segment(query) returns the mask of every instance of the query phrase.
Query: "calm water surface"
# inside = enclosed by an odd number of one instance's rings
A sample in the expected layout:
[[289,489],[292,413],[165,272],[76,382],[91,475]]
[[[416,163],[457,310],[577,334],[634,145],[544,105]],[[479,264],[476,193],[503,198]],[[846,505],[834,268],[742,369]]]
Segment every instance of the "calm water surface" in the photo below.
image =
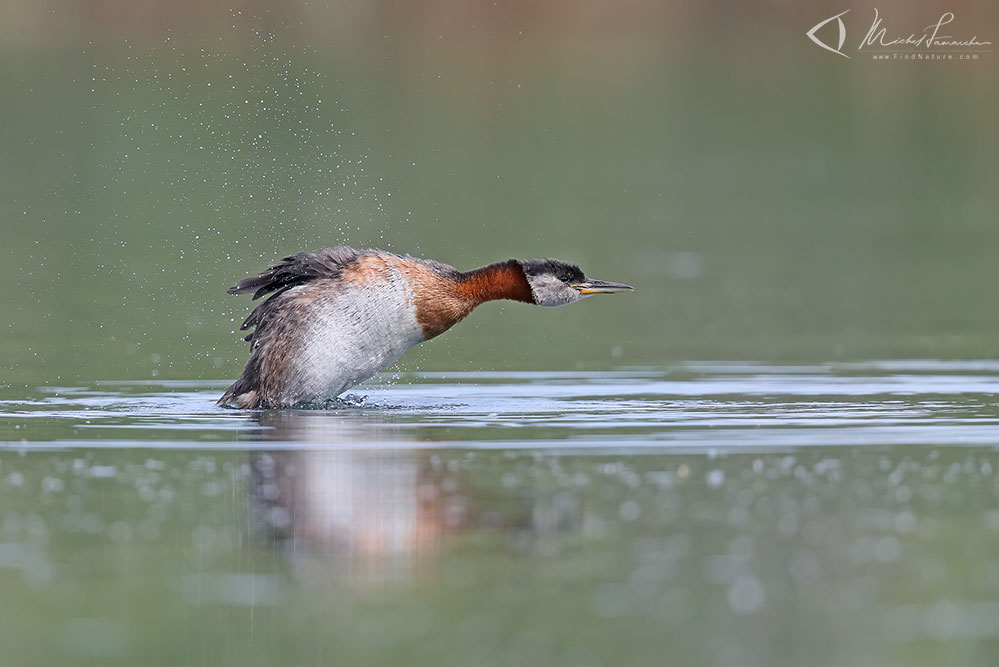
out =
[[215,408],[223,382],[99,382],[92,385],[0,388],[0,642],[8,664],[194,665],[469,664],[645,665],[671,663],[709,665],[994,665],[999,629],[999,362],[891,361],[803,366],[715,363],[597,372],[416,374],[373,385],[330,410],[246,412]]

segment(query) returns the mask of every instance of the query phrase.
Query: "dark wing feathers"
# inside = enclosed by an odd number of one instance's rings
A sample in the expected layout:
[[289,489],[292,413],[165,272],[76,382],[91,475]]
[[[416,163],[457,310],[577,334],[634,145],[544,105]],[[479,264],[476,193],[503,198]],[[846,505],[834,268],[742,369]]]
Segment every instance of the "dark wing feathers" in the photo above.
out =
[[228,290],[228,294],[241,294],[253,292],[253,300],[272,292],[279,293],[294,286],[322,278],[337,278],[345,266],[355,261],[361,253],[348,246],[339,246],[334,248],[328,248],[311,253],[301,253],[283,258],[281,263],[270,268],[258,276],[247,278]]
[[266,301],[258,305],[241,325],[241,331],[257,326],[257,330],[244,338],[248,341],[252,341],[261,330],[261,326],[272,314],[278,296],[290,288],[319,279],[337,279],[341,274],[343,269],[355,261],[362,253],[348,246],[340,246],[309,253],[300,253],[282,259],[281,263],[270,268],[258,276],[246,278],[227,291],[231,295],[253,293],[254,300],[271,293]]

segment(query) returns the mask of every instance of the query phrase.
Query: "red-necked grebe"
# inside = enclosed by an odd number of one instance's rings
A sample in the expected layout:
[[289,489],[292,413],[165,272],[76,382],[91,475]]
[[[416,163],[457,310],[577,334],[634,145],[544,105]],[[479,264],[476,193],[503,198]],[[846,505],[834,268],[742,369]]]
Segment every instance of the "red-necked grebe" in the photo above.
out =
[[231,294],[253,293],[254,299],[270,294],[241,325],[241,329],[256,328],[245,339],[251,343],[251,356],[240,378],[219,398],[218,405],[249,409],[285,407],[301,403],[325,403],[386,367],[416,344],[439,335],[467,316],[476,306],[490,300],[507,299],[544,306],[563,306],[592,294],[630,291],[629,285],[588,279],[577,266],[554,259],[509,260],[466,272],[436,261],[398,255],[377,249],[358,251],[345,245],[288,257],[258,276],[245,279],[227,291]]

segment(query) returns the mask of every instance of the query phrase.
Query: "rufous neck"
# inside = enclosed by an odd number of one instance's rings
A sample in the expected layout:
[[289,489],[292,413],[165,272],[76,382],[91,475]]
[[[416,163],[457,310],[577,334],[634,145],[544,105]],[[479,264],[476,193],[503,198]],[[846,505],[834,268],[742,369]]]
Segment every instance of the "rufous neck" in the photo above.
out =
[[521,267],[516,260],[508,260],[483,267],[464,273],[459,281],[459,288],[464,296],[476,305],[487,301],[505,299],[530,303],[534,303],[533,294]]

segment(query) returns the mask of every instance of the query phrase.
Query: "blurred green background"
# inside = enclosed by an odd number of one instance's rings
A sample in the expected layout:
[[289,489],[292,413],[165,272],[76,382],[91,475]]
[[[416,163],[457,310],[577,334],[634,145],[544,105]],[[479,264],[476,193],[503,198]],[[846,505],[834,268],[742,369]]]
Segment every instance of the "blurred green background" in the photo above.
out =
[[[402,360],[407,369],[584,368],[662,364],[696,358],[803,360],[911,357],[972,358],[999,356],[997,165],[999,101],[994,53],[976,62],[899,63],[840,58],[808,42],[806,29],[845,7],[835,3],[470,2],[218,3],[33,2],[14,0],[0,10],[0,215],[4,326],[0,342],[0,384],[54,384],[114,378],[231,378],[238,374],[248,351],[233,331],[249,309],[249,301],[225,295],[228,285],[290,253],[345,243],[431,257],[466,269],[504,258],[546,255],[574,261],[595,277],[635,284],[636,293],[545,312],[518,304],[488,305],[461,326]],[[892,2],[877,5],[894,33],[920,29],[945,9],[956,13],[952,34],[999,38],[996,5],[962,2],[937,9]],[[874,8],[850,4],[848,47],[866,30]]]

